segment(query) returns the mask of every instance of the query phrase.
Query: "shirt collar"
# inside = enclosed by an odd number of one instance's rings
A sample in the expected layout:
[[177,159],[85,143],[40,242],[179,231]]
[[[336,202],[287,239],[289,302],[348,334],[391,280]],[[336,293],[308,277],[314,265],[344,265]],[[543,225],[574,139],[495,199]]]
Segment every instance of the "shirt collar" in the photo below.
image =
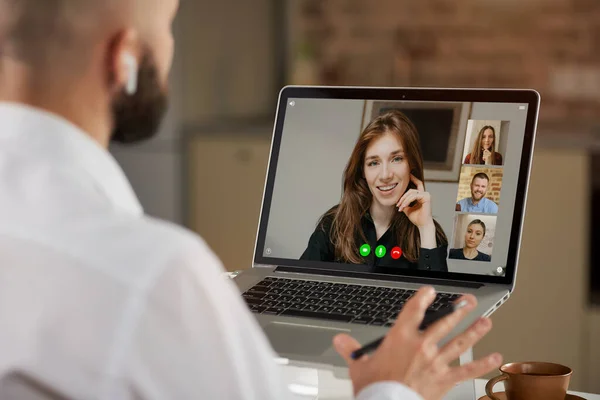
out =
[[143,210],[130,184],[121,168],[111,154],[82,130],[64,118],[50,112],[20,104],[0,102],[0,143],[5,140],[15,142],[22,150],[38,160],[43,159],[54,164],[70,167],[74,172],[85,173],[87,177],[114,206],[126,212],[137,215],[143,214]]
[[475,204],[473,201],[472,197],[469,197],[468,200],[470,204],[470,205],[475,206],[483,206],[483,205],[486,200],[486,196],[482,197],[476,205]]

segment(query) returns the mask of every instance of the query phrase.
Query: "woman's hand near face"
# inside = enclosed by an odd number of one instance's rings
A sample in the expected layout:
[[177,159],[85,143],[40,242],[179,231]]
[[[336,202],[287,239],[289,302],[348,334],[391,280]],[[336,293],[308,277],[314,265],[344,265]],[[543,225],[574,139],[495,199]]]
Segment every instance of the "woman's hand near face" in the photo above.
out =
[[[411,174],[411,181],[416,185],[417,189],[410,189],[401,197],[396,206],[397,206],[400,212],[404,212],[412,223],[420,229],[425,228],[429,226],[433,226],[432,210],[431,205],[431,197],[429,193],[424,190],[423,182]],[[412,202],[416,202],[415,206],[409,207]]]
[[491,164],[491,151],[487,150],[489,149],[484,149],[483,154],[483,159],[486,165],[487,164]]
[[[402,196],[397,204],[399,208],[399,212],[404,212],[412,223],[419,229],[420,237],[420,248],[432,249],[437,247],[436,234],[436,228],[432,217],[431,198],[430,194],[424,190],[423,182],[411,174],[411,181],[416,185],[417,189],[410,189]],[[415,206],[409,207],[412,202],[416,202]]]

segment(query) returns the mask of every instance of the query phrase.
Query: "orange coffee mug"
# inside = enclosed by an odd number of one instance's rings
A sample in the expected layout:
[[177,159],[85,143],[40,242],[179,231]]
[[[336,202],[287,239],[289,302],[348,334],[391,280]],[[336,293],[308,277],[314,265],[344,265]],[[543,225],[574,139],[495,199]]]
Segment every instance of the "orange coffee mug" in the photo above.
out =
[[493,392],[493,388],[499,381],[504,381],[506,391],[505,392],[507,400],[530,400],[534,399],[553,400],[565,400],[566,394],[572,373],[572,369],[563,365],[553,363],[541,362],[518,362],[505,364],[499,368],[502,374],[491,379],[486,385],[486,395],[493,400],[500,400]]

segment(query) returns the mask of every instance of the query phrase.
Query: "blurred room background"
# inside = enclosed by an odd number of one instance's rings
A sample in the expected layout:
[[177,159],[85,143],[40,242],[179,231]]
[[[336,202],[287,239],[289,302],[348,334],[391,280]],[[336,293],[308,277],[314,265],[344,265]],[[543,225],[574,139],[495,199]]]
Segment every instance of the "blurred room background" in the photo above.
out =
[[600,229],[600,109],[600,0],[276,0],[183,0],[175,26],[176,54],[171,80],[171,107],[158,138],[137,147],[114,146],[111,150],[123,167],[148,214],[182,224],[201,234],[229,270],[246,269],[251,264],[278,92],[285,84],[534,88],[542,94],[541,109],[516,290],[512,299],[493,315],[494,329],[475,350],[476,355],[500,350],[508,361],[555,361],[574,368],[571,389],[600,393]]

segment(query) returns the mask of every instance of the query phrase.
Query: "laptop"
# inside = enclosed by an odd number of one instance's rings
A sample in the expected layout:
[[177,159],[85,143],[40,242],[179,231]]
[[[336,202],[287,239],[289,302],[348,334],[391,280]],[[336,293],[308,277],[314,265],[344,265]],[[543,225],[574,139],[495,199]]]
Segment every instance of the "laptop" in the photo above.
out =
[[248,306],[280,357],[295,365],[346,366],[331,344],[337,333],[348,333],[364,344],[385,334],[410,296],[423,285],[433,285],[439,294],[427,312],[435,312],[467,292],[477,297],[479,306],[440,343],[444,344],[482,316],[489,316],[509,299],[515,285],[540,98],[535,90],[341,87],[287,86],[280,92],[252,267],[234,278]]

